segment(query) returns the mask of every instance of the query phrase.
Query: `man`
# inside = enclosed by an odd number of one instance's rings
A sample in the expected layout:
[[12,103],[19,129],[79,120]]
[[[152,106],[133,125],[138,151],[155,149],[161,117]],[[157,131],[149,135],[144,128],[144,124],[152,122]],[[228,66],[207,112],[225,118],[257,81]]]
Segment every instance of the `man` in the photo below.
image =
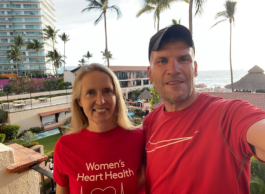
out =
[[253,155],[261,161],[265,161],[265,112],[241,100],[227,100],[204,93],[201,93],[195,90],[194,78],[197,76],[197,62],[194,61],[195,49],[191,34],[188,29],[180,25],[176,25],[160,30],[150,39],[149,48],[149,57],[150,65],[148,69],[149,80],[153,82],[156,90],[160,95],[164,104],[150,113],[144,120],[143,127],[146,137],[146,192],[154,194],[162,194],[160,193],[175,194],[249,194],[250,174],[250,160]]

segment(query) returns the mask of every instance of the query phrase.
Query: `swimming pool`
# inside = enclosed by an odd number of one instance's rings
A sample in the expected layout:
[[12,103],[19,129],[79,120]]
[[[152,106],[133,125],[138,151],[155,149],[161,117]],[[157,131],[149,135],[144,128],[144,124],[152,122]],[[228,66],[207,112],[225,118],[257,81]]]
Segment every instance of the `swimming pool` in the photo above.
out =
[[55,128],[48,130],[37,133],[36,134],[36,138],[34,140],[42,139],[43,138],[57,134],[61,133],[60,132],[58,128]]

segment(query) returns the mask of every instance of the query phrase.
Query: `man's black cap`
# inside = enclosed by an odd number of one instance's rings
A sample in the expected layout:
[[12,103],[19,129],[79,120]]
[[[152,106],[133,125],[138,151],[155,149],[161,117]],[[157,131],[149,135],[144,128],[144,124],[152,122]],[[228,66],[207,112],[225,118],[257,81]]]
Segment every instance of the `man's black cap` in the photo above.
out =
[[154,35],[151,38],[149,44],[149,50],[148,54],[149,60],[150,62],[150,56],[152,51],[156,51],[159,49],[160,45],[161,42],[164,37],[172,37],[183,40],[184,41],[191,47],[194,49],[194,54],[195,52],[195,48],[191,33],[190,33],[189,29],[188,29],[184,26],[177,24],[178,25],[173,25],[170,27],[164,28],[160,30]]

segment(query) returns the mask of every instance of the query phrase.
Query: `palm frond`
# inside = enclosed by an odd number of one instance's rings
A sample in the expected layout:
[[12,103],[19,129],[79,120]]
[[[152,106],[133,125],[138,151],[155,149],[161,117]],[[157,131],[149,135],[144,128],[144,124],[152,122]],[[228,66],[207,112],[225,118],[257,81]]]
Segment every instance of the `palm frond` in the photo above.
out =
[[152,10],[156,10],[154,9],[156,8],[149,5],[145,5],[145,7],[140,10],[137,14],[136,17],[138,17],[142,15],[144,13],[148,13],[152,11]]
[[104,13],[102,11],[100,15],[96,20],[95,19],[94,25],[97,25],[101,20]]
[[223,12],[218,12],[215,17],[215,19],[222,17],[227,18],[229,18],[226,11],[221,11]]
[[117,15],[117,19],[119,19],[122,15],[121,11],[120,10],[117,6],[114,5],[108,8],[111,10],[115,9],[114,10],[116,11]]
[[202,15],[203,11],[203,7],[206,2],[206,0],[195,0],[194,4],[195,2],[195,6],[196,10],[194,15],[196,16],[198,13],[198,15]]
[[222,22],[227,20],[228,19],[224,19],[214,24],[210,29],[212,28],[218,24]]
[[68,35],[64,32],[60,35],[59,36],[64,43],[68,42],[70,39],[69,40],[69,35]]

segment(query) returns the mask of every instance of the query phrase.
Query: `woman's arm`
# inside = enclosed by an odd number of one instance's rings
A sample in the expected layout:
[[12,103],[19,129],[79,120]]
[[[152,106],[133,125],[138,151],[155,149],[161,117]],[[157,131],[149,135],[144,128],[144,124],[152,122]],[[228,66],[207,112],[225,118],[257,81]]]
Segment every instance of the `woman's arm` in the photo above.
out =
[[57,184],[56,187],[56,194],[69,194],[69,187],[68,186],[66,187],[61,187],[61,186]]

